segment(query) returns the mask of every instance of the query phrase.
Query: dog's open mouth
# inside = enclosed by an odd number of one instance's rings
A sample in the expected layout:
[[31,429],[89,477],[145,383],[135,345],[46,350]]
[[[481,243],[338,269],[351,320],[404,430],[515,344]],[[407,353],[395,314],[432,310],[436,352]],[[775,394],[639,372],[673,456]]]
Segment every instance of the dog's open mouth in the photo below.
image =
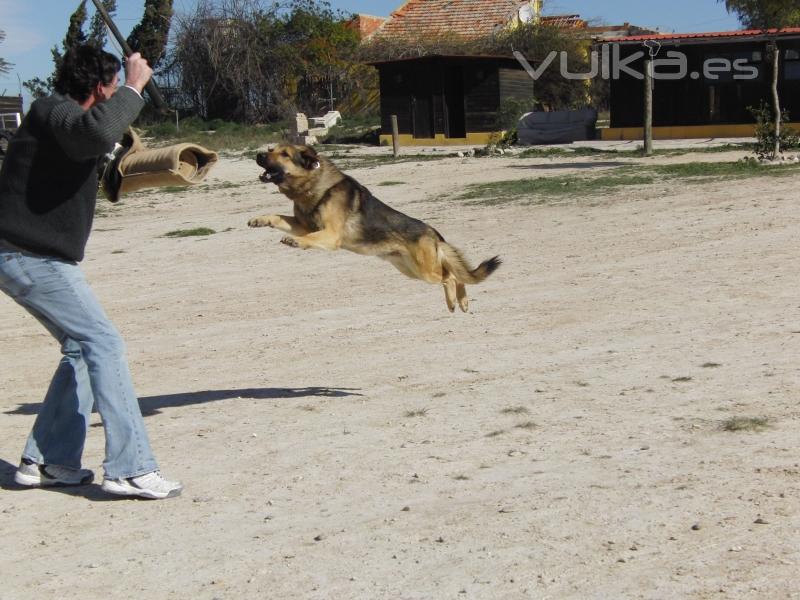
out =
[[260,175],[259,179],[265,183],[269,183],[280,184],[284,179],[284,173],[280,170],[266,170]]

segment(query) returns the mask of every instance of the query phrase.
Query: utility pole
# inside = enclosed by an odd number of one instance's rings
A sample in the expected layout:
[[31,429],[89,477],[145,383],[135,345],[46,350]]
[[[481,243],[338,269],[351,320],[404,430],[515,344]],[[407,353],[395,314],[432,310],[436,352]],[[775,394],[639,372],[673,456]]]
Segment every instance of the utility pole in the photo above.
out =
[[390,118],[391,124],[393,147],[393,154],[394,158],[398,158],[400,146],[399,136],[399,132],[397,115],[392,114]]
[[661,48],[660,42],[647,40],[644,44],[646,50],[644,62],[644,113],[643,152],[645,156],[651,156],[653,153],[653,98],[654,76],[654,60]]
[[653,152],[653,72],[652,74],[653,64],[652,58],[648,54],[645,58],[644,98],[644,135],[643,139],[644,149],[644,156],[651,156]]

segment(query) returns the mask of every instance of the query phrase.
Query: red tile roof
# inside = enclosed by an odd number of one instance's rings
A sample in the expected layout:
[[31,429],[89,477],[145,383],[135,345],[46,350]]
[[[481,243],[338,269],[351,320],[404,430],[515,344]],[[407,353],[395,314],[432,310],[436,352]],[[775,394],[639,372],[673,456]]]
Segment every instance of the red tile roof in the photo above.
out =
[[[408,0],[395,11],[377,33],[375,37],[409,39],[447,34],[471,38],[476,38],[488,36],[509,24],[522,6],[529,3],[522,0]],[[576,15],[542,17],[542,21],[559,27],[585,27],[586,23]]]
[[361,39],[365,39],[369,37],[379,29],[387,19],[386,17],[380,17],[363,14],[357,14],[346,24],[350,27],[357,30]]
[[800,36],[800,28],[785,28],[783,29],[755,30],[743,30],[723,32],[711,32],[676,34],[659,34],[632,36],[608,39],[607,42],[625,42],[664,41],[697,40],[728,38],[765,37],[771,35],[784,36],[789,35]]
[[571,28],[583,29],[587,27],[588,24],[585,20],[581,19],[579,15],[555,15],[551,16],[541,16],[541,23],[543,24],[564,29]]

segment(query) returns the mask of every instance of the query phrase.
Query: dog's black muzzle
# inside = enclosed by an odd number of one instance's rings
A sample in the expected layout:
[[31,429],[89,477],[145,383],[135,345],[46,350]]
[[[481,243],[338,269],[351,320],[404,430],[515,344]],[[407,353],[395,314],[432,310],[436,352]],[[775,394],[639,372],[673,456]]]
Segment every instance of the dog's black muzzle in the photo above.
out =
[[256,155],[256,161],[258,165],[265,169],[265,172],[258,178],[265,183],[273,183],[278,184],[282,183],[285,178],[285,174],[282,168],[278,166],[269,164],[268,159],[268,153],[260,153]]

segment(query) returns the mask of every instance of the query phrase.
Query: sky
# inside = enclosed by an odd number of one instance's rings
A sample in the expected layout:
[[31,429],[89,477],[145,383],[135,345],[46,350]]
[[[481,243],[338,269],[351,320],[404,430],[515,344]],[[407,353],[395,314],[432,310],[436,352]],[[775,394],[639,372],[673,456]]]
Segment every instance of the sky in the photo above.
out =
[[[51,47],[61,44],[67,29],[69,18],[79,4],[79,0],[0,0],[0,29],[6,33],[6,40],[0,44],[0,56],[14,65],[10,74],[0,75],[0,95],[23,95],[26,109],[30,99],[20,83],[34,77],[46,78],[52,71]],[[607,24],[620,24],[626,22],[666,32],[728,31],[741,28],[738,21],[725,10],[724,4],[716,0],[673,0],[666,2],[635,0],[544,0],[544,14],[579,14],[582,18]],[[330,0],[330,8],[344,12],[386,16],[403,4],[403,0]],[[114,21],[125,36],[141,19],[144,0],[117,0],[118,8]],[[178,14],[191,12],[195,0],[174,0],[173,7]],[[93,8],[90,0],[89,5],[91,15]]]

